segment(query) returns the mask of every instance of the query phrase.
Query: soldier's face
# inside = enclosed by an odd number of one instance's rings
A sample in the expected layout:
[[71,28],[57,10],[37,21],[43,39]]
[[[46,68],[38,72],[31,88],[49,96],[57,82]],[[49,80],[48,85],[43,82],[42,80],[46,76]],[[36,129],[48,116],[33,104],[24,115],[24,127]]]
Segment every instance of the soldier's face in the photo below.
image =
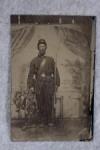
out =
[[44,44],[39,44],[38,50],[39,48],[39,53],[40,55],[44,55],[46,52],[46,45]]

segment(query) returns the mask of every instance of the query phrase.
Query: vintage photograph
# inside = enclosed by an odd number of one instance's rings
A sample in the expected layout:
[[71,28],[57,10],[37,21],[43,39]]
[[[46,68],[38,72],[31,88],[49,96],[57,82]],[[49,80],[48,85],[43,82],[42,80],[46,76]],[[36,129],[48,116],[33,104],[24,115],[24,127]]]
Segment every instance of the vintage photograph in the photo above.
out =
[[95,42],[96,18],[93,16],[79,16],[41,15],[11,15],[11,139],[14,141],[88,141],[93,139],[93,109],[94,99],[93,95],[94,91],[94,82]]

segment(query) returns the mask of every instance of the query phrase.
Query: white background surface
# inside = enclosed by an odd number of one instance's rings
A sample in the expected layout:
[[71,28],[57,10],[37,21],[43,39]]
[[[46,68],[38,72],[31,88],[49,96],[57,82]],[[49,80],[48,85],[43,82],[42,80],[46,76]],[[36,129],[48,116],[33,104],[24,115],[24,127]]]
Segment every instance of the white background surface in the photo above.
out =
[[[99,150],[100,148],[100,95],[100,61],[99,63],[100,57],[100,1],[98,0],[45,0],[0,0],[0,150],[39,150],[37,149],[45,150],[49,149],[56,150],[66,149],[67,150]],[[11,142],[10,137],[10,15],[12,14],[51,14],[78,15],[93,15],[97,16],[97,22],[96,27],[97,25],[96,42],[96,64],[95,69],[96,67],[95,76],[95,95],[94,99],[95,103],[94,110],[94,137],[93,141],[89,142],[25,142],[27,143],[21,142]]]

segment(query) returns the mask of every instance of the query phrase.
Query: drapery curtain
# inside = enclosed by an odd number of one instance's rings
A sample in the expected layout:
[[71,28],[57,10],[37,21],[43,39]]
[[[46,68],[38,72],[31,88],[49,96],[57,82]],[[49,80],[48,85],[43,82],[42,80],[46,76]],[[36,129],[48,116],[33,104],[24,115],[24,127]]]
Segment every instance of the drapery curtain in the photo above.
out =
[[34,32],[34,26],[30,25],[20,25],[18,26],[14,26],[16,27],[12,28],[11,35],[11,43],[12,55],[13,57],[16,53],[20,52],[24,47],[25,49],[26,44],[27,46],[32,37]]
[[90,48],[90,44],[87,36],[81,31],[73,29],[69,29],[65,27],[55,27],[55,31],[56,30],[59,37],[62,42],[68,49],[70,51],[77,56],[77,58],[72,64],[72,60],[65,59],[65,64],[64,64],[66,68],[69,67],[69,71],[71,72],[72,76],[72,91],[75,90],[76,92],[76,89],[79,94],[80,92],[80,96],[76,98],[74,96],[74,99],[77,99],[79,102],[79,117],[84,117],[88,116],[89,110],[90,97],[90,93],[91,75],[91,56],[92,54]]

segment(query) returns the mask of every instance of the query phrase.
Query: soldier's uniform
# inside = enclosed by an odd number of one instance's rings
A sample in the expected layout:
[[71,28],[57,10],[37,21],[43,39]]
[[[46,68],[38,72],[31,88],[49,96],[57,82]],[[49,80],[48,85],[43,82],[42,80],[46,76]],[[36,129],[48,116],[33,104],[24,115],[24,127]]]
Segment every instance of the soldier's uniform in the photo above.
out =
[[60,86],[60,79],[59,75],[58,70],[55,66],[55,63],[53,58],[48,56],[39,56],[39,55],[33,59],[30,65],[30,68],[28,76],[27,85],[28,83],[28,88],[34,87],[36,95],[37,102],[39,113],[40,118],[41,122],[48,123],[52,121],[52,115],[53,105],[55,89],[55,86]]

